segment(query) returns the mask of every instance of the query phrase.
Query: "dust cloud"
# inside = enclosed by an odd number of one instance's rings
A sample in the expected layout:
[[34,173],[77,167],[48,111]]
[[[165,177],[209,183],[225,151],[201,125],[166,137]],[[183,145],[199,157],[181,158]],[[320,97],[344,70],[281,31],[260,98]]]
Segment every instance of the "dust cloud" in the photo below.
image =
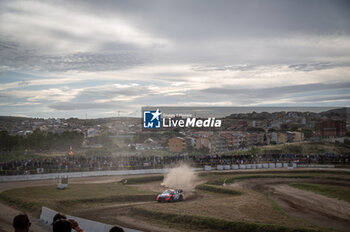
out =
[[198,178],[194,171],[187,165],[183,164],[178,167],[172,168],[169,173],[165,175],[164,182],[160,185],[170,188],[178,189],[182,189],[185,191],[193,191],[195,187],[198,180]]

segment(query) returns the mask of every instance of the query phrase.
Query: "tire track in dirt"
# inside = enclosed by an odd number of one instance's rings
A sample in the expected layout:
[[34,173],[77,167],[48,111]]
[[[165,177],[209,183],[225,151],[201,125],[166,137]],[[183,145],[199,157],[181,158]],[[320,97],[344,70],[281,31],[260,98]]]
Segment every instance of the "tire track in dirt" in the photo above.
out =
[[331,198],[308,191],[298,189],[289,186],[289,182],[308,182],[322,184],[329,184],[345,186],[350,186],[350,182],[345,181],[304,179],[303,180],[290,178],[286,179],[267,178],[265,179],[250,179],[237,181],[233,186],[250,189],[267,194],[272,199],[281,207],[281,209],[289,215],[312,223],[318,226],[328,228],[332,228],[343,231],[349,231],[350,225],[350,203],[342,200]]

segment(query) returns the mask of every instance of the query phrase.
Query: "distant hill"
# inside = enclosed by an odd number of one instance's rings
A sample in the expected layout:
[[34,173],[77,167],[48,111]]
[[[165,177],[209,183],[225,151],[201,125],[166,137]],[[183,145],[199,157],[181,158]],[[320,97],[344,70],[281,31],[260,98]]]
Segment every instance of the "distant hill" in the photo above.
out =
[[318,113],[322,116],[331,117],[337,116],[342,118],[346,118],[349,114],[350,112],[350,108],[347,108],[346,107],[342,108],[334,109]]

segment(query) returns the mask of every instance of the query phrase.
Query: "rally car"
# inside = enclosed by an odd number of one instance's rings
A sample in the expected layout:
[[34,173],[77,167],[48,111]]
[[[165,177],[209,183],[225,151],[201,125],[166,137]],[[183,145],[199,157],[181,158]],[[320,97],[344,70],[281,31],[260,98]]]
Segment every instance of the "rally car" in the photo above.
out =
[[169,202],[182,201],[184,197],[183,194],[183,190],[179,189],[169,189],[167,190],[166,190],[162,193],[157,195],[156,201],[157,200],[159,202]]

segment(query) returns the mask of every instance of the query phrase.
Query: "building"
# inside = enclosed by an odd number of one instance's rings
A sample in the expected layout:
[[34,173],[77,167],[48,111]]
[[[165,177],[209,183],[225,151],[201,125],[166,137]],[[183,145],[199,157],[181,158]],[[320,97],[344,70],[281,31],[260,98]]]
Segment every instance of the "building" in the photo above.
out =
[[278,133],[278,142],[276,143],[281,144],[285,144],[287,141],[287,137],[285,133]]
[[293,132],[287,131],[287,142],[302,142],[304,139],[304,134],[301,132]]
[[238,131],[239,132],[236,132],[232,133],[233,138],[233,142],[232,147],[235,149],[240,148],[242,145],[244,141],[244,137],[243,133]]
[[304,134],[301,132],[293,132],[294,136],[294,142],[300,142],[304,141]]
[[227,148],[231,150],[232,148],[233,150],[233,136],[229,133],[223,133],[219,135],[226,140]]
[[169,147],[169,151],[174,152],[182,152],[186,150],[187,146],[186,139],[185,139],[181,137],[174,137],[170,139],[169,139],[168,143]]
[[226,138],[225,138],[221,136],[213,136],[209,138],[207,137],[201,137],[197,138],[196,143],[196,149],[207,148],[209,149],[209,152],[214,153],[228,152],[228,147],[227,145]]
[[198,137],[196,140],[196,149],[198,150],[202,148],[208,148],[210,151],[210,145],[211,147],[210,140],[208,137]]
[[211,143],[210,150],[213,153],[218,153],[227,152],[228,150],[226,139],[220,136],[216,136],[211,138],[210,143]]
[[327,119],[329,120],[324,120],[320,121],[315,125],[316,129],[316,136],[329,138],[330,137],[344,137],[346,132],[346,124],[344,121],[340,120],[335,120]]
[[277,144],[278,142],[278,133],[274,132],[272,132],[272,134],[271,132],[269,136],[270,138],[270,142],[273,142]]

